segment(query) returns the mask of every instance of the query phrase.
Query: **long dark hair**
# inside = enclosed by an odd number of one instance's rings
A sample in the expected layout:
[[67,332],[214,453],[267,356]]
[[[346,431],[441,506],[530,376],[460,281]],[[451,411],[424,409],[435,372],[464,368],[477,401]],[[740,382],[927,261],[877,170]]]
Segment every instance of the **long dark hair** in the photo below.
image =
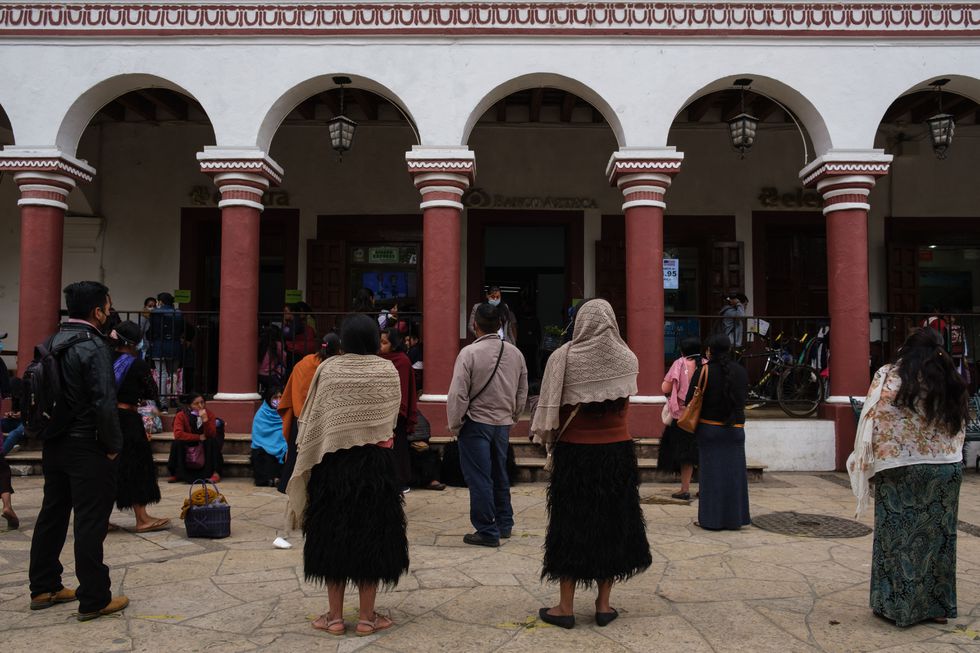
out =
[[723,334],[719,334],[710,338],[707,345],[711,355],[710,362],[716,364],[720,369],[722,381],[723,408],[726,415],[725,421],[727,425],[733,425],[738,404],[738,399],[730,378],[731,352],[732,343],[728,336]]
[[372,318],[362,313],[351,313],[344,318],[341,328],[341,349],[347,354],[370,355],[377,355],[380,345],[380,335],[377,322]]
[[911,333],[899,351],[896,365],[902,383],[893,404],[919,413],[920,405],[927,422],[945,427],[950,434],[955,434],[961,429],[968,416],[968,392],[967,385],[955,368],[951,358],[943,349],[942,336],[932,328],[921,328]]

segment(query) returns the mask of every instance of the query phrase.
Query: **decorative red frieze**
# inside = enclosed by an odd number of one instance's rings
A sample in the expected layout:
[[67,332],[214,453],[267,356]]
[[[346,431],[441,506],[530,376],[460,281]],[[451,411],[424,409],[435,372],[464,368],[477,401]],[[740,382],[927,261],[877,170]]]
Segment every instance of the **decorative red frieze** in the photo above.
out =
[[865,211],[871,210],[868,198],[877,178],[888,174],[892,156],[877,152],[869,152],[862,155],[846,152],[831,152],[816,160],[803,169],[800,174],[804,186],[816,188],[823,198],[825,215],[832,212],[857,209]]
[[75,3],[11,3],[0,6],[0,35],[16,36],[31,35],[101,36],[112,35],[169,36],[180,35],[328,35],[412,33],[417,34],[527,34],[705,36],[872,36],[879,35],[947,38],[957,36],[976,36],[980,31],[980,7],[975,3],[835,2],[450,2],[380,3],[362,1],[342,4],[239,4],[83,2]]
[[207,148],[197,155],[201,171],[211,176],[221,195],[218,205],[221,208],[232,206],[243,206],[259,210],[265,209],[261,199],[272,184],[279,185],[282,180],[283,170],[277,163],[260,151],[256,150],[224,150]]
[[406,153],[406,163],[415,185],[423,197],[420,207],[423,211],[428,208],[453,208],[461,211],[464,207],[461,201],[462,195],[475,181],[475,155],[467,149],[449,150],[437,150],[420,148]]
[[19,206],[48,206],[64,210],[68,209],[68,196],[78,181],[91,182],[96,170],[83,161],[64,156],[56,151],[29,151],[5,150],[0,153],[0,172],[11,172],[20,192]]
[[680,169],[683,159],[683,154],[670,150],[639,151],[621,150],[613,153],[607,167],[607,174],[610,184],[619,187],[623,193],[625,202],[622,207],[624,211],[631,208],[645,206],[665,209],[664,195],[674,176]]

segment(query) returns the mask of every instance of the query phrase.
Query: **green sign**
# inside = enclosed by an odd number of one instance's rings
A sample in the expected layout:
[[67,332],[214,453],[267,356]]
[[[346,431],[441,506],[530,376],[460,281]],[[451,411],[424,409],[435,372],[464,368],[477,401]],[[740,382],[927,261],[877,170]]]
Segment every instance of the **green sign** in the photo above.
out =
[[368,250],[368,263],[392,263],[397,264],[399,261],[399,252],[397,247],[389,247],[370,247]]
[[285,303],[287,304],[298,303],[303,301],[303,291],[298,289],[287,289],[285,292]]
[[180,304],[185,304],[191,302],[191,290],[187,289],[179,289],[174,291],[174,299],[175,303]]

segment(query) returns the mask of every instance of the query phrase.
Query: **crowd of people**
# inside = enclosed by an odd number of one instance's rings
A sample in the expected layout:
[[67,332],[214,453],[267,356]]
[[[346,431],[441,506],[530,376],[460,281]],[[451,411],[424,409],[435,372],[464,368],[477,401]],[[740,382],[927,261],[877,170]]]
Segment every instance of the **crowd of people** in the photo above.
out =
[[[302,529],[304,577],[327,588],[329,609],[311,625],[333,636],[347,633],[342,604],[348,583],[360,593],[356,636],[390,629],[394,621],[375,610],[378,590],[395,586],[410,566],[404,496],[411,486],[443,490],[417,399],[416,378],[397,314],[353,313],[294,362],[282,385],[269,383],[252,424],[251,457],[256,485],[275,486],[287,495],[287,521],[274,546],[288,549],[291,530]],[[62,410],[43,433],[44,496],[32,538],[30,569],[31,610],[78,600],[80,621],[124,610],[129,600],[113,595],[102,553],[113,505],[134,512],[137,533],[169,528],[171,521],[148,514],[161,497],[148,436],[137,407],[160,394],[151,364],[139,354],[147,332],[139,322],[110,323],[111,296],[100,282],[78,282],[64,289],[69,318],[48,343],[60,348]],[[620,615],[611,602],[612,586],[645,571],[653,562],[639,495],[639,469],[629,426],[631,397],[636,394],[639,362],[622,338],[611,304],[594,298],[577,305],[566,342],[548,358],[531,421],[531,436],[548,453],[547,525],[540,578],[559,585],[559,603],[539,610],[542,622],[573,629],[575,592],[595,588],[595,624],[605,627]],[[848,463],[859,512],[875,502],[870,604],[874,612],[901,626],[956,617],[956,521],[968,389],[937,330],[928,325],[911,334],[894,362],[877,371],[860,419],[854,453]],[[736,530],[751,524],[745,456],[746,371],[731,358],[733,342],[720,333],[703,345],[695,338],[681,342],[682,355],[665,375],[661,466],[681,473],[681,488],[673,497],[689,501],[693,470],[697,467],[700,498],[696,526],[708,530]],[[474,341],[459,352],[447,398],[449,429],[455,435],[462,477],[469,490],[471,531],[461,539],[467,546],[499,547],[516,529],[507,463],[511,429],[528,406],[528,371],[524,355],[507,337],[507,318],[496,303],[480,302],[470,314]],[[192,393],[174,419],[168,481],[221,480],[223,425],[201,394]],[[59,559],[74,512],[76,591],[63,586]],[[0,496],[9,526],[15,528],[9,473],[0,464]],[[297,319],[285,328],[295,336],[310,326]]]

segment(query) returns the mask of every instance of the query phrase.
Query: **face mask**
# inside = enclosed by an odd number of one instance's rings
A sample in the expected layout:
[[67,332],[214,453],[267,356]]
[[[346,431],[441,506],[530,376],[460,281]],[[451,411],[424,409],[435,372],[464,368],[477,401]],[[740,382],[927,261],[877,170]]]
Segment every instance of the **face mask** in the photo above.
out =
[[199,416],[199,411],[197,410],[192,410],[190,414],[196,417]]
[[0,341],[0,351],[2,351],[4,346],[2,341]]
[[138,344],[137,346],[137,350],[141,352],[145,352],[146,350],[146,344],[145,340],[141,340]]
[[274,408],[278,408],[280,401],[279,399],[273,399],[271,402],[271,406]]
[[501,303],[501,299],[491,299],[487,302],[492,306],[497,306]]

